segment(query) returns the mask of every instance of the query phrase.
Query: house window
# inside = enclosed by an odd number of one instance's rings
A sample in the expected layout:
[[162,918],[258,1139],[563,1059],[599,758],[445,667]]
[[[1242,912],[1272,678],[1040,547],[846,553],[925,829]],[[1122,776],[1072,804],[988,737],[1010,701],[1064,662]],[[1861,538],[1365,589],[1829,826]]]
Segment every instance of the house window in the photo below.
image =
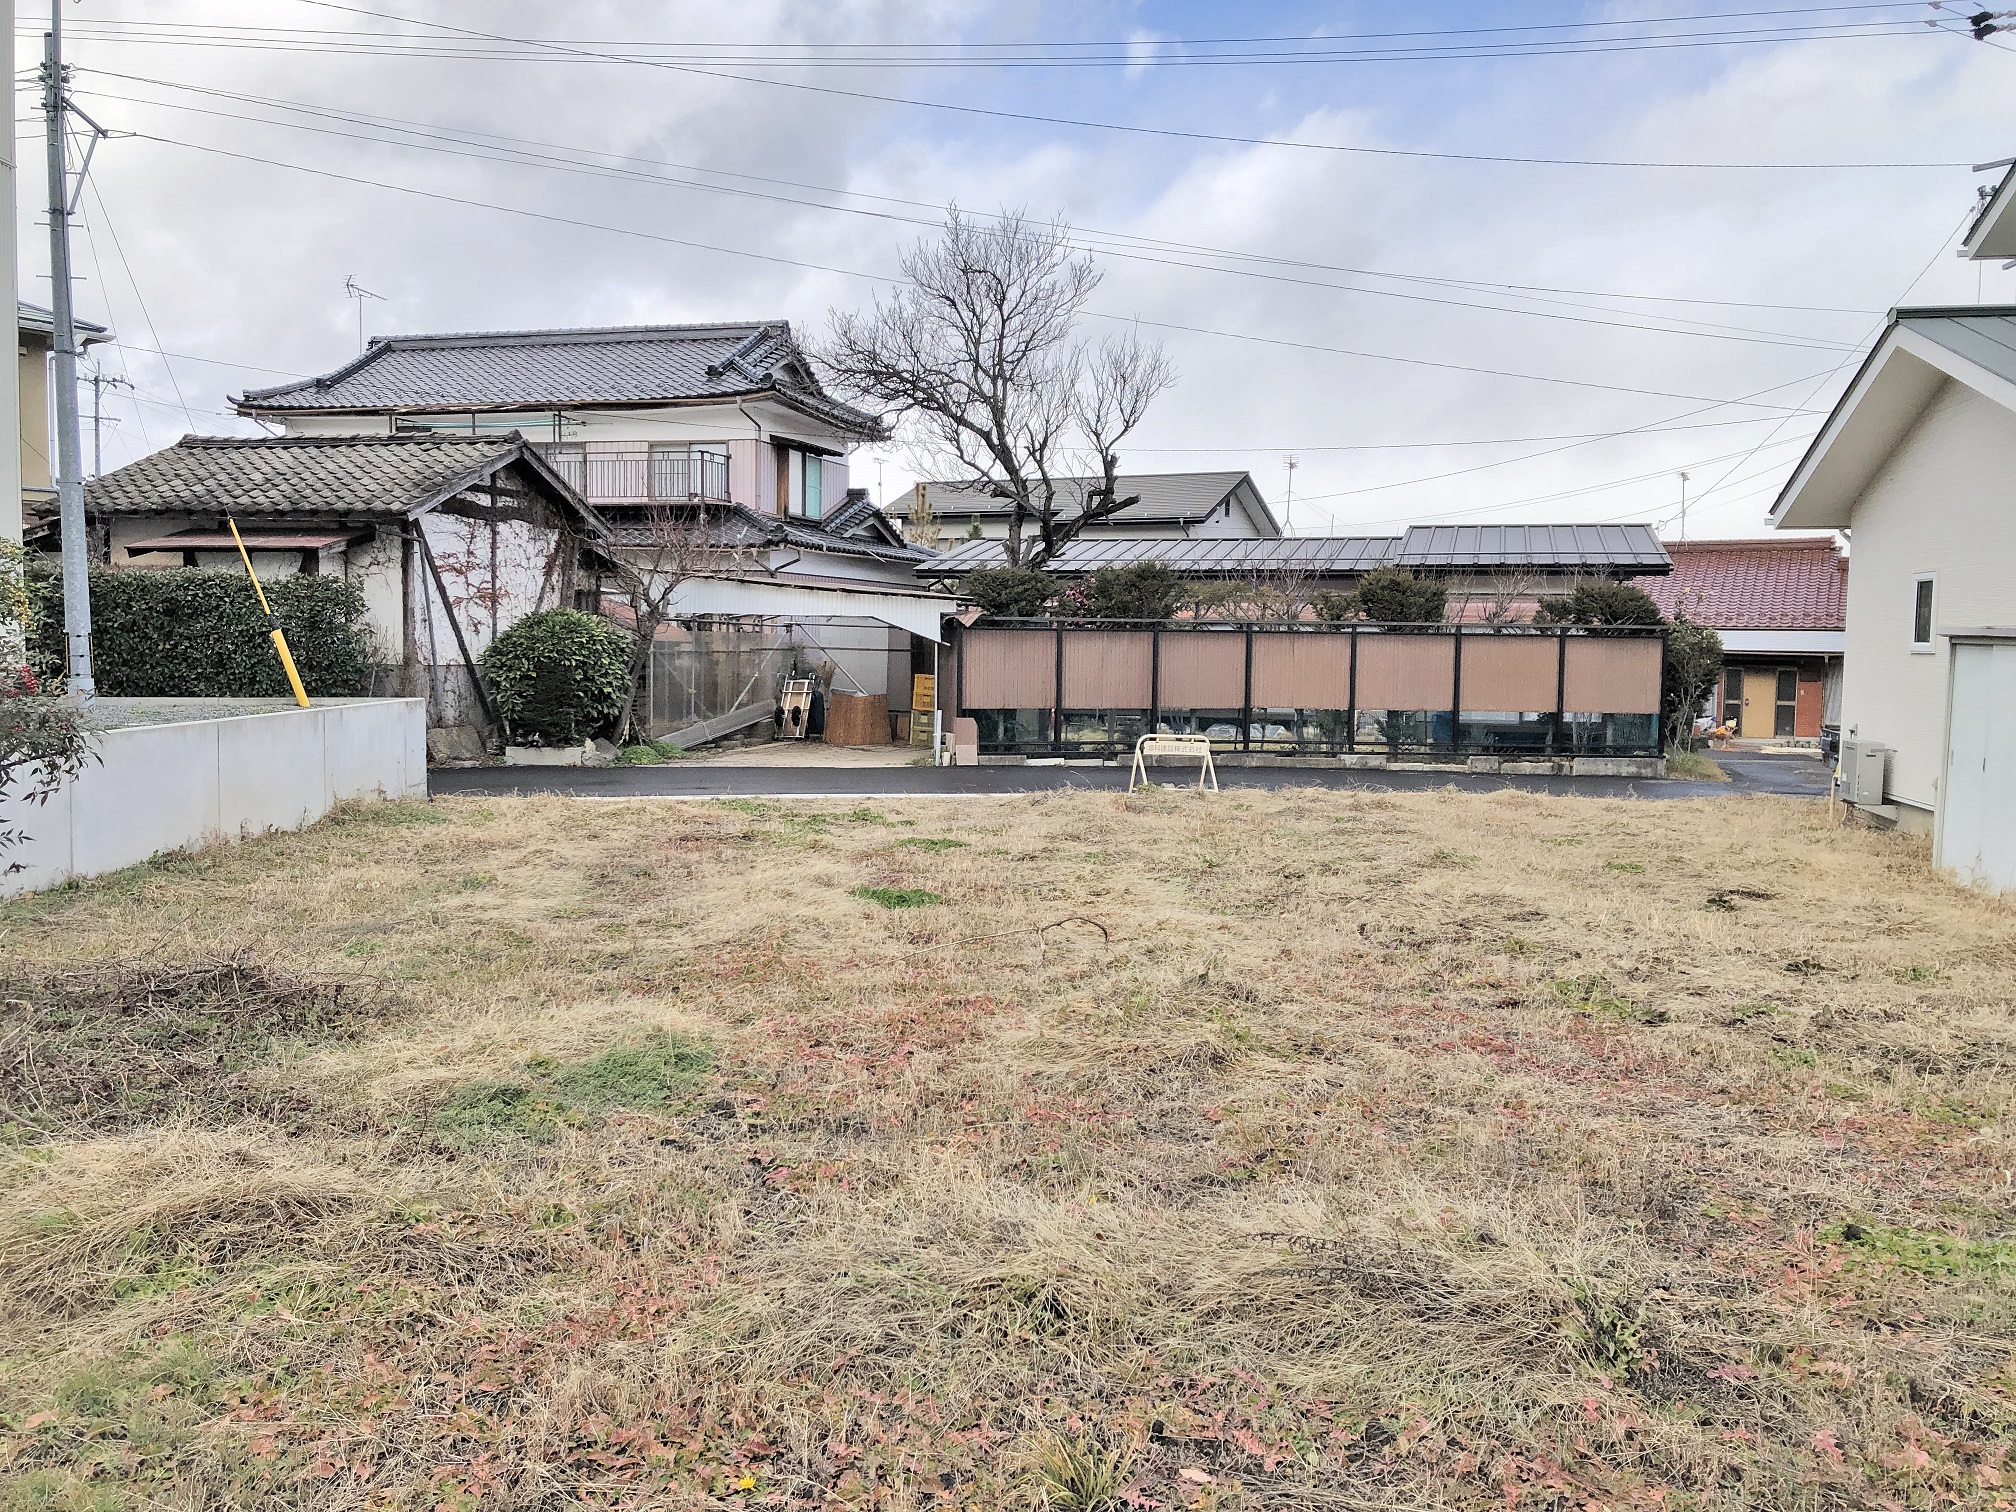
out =
[[780,512],[813,520],[823,518],[823,462],[818,455],[794,448],[779,448],[779,496]]
[[1935,574],[1920,574],[1914,581],[1911,644],[1912,652],[1929,653],[1934,649],[1934,608]]

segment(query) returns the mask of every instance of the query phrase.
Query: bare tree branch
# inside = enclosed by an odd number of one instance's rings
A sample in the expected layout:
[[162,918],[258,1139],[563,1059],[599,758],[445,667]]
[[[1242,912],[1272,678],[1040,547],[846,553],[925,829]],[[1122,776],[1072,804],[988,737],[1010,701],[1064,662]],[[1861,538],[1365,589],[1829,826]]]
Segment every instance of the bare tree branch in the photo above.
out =
[[836,314],[818,361],[835,389],[893,409],[899,429],[945,479],[982,491],[1009,504],[1007,559],[1011,566],[1044,564],[1084,527],[1137,501],[1118,496],[1119,447],[1176,375],[1162,350],[1131,333],[1090,348],[1075,335],[1076,323],[1101,275],[1089,256],[1072,251],[1069,226],[1058,220],[1042,226],[1018,212],[1005,212],[995,224],[977,225],[953,206],[939,238],[910,247],[900,263],[906,284],[864,313]]

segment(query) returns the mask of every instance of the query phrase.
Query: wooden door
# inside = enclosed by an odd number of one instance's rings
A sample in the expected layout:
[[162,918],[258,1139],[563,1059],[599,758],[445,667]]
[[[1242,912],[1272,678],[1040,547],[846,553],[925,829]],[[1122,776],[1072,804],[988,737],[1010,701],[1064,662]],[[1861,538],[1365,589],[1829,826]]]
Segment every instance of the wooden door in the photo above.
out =
[[1742,738],[1767,739],[1774,736],[1777,717],[1778,668],[1744,668],[1742,676],[1742,701],[1738,733]]

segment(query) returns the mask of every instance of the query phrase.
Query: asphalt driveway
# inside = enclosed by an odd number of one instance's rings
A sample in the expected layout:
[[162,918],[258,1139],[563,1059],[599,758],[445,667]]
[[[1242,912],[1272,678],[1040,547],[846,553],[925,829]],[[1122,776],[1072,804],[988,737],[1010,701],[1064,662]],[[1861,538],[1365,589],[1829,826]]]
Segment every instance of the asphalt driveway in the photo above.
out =
[[[674,761],[660,766],[587,769],[492,767],[431,772],[430,793],[497,796],[556,794],[597,799],[759,797],[775,798],[965,796],[1067,790],[1125,790],[1128,774],[1126,768],[1069,766],[936,768],[915,766],[771,768]],[[1317,787],[1370,792],[1452,788],[1472,792],[1515,790],[1571,795],[1652,799],[1729,796],[1756,793],[1819,798],[1827,793],[1827,767],[1815,758],[1747,753],[1716,753],[1731,779],[1727,783],[1612,778],[1506,777],[1435,771],[1327,771],[1293,768],[1221,768],[1219,778],[1224,789]],[[1183,768],[1157,768],[1164,781],[1183,782]]]

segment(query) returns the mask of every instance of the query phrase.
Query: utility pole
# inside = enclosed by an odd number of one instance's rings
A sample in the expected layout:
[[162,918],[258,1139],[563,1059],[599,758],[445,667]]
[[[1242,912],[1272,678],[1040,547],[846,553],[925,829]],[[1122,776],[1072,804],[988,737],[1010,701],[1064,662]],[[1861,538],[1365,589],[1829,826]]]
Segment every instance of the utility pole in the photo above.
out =
[[1292,535],[1292,515],[1294,474],[1299,464],[1296,456],[1290,455],[1285,460],[1287,472],[1287,486],[1283,522],[1284,534]]
[[102,426],[107,422],[102,412],[102,391],[107,388],[134,387],[126,378],[106,374],[95,368],[88,379],[93,391],[93,400],[91,420],[93,439],[93,478],[103,474],[102,452]]
[[42,76],[46,137],[53,324],[52,340],[57,450],[55,483],[59,505],[68,694],[86,703],[95,696],[86,533],[78,410],[76,337],[71,282],[69,223],[71,208],[66,153],[67,75],[61,59],[62,0],[51,0],[51,24],[46,35]]

